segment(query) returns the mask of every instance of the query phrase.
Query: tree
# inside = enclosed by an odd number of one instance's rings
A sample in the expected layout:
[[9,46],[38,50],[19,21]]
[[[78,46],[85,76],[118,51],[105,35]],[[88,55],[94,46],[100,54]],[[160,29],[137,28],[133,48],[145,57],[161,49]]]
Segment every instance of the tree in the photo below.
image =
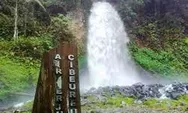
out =
[[[32,9],[32,13],[34,13],[34,9],[32,5],[36,4],[41,8],[43,12],[47,13],[46,9],[45,8],[39,0],[26,0],[22,1],[20,0],[16,0],[15,5],[14,20],[14,32],[13,39],[16,40],[18,39],[18,14],[19,16],[18,11],[18,5],[20,1],[20,3],[23,2],[24,6],[23,11],[24,9],[24,35],[26,35],[27,24],[26,23],[27,19],[27,15],[29,7],[32,7],[33,11]],[[50,18],[49,15],[48,18]],[[34,17],[34,14],[33,15]]]
[[15,16],[14,29],[14,34],[13,39],[16,40],[17,40],[18,36],[18,0],[16,0],[15,12]]

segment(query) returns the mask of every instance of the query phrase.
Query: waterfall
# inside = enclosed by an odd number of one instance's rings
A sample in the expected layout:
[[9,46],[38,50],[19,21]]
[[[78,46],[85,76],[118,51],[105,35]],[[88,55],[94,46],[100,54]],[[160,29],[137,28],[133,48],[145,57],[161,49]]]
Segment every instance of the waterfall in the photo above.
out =
[[91,9],[91,13],[89,19],[88,29],[87,50],[88,67],[89,75],[89,82],[91,87],[109,86],[120,85],[131,85],[140,81],[138,74],[132,61],[129,55],[128,50],[127,44],[129,41],[129,39],[126,32],[125,31],[124,25],[120,17],[115,9],[110,3],[104,2],[95,2],[92,7]]

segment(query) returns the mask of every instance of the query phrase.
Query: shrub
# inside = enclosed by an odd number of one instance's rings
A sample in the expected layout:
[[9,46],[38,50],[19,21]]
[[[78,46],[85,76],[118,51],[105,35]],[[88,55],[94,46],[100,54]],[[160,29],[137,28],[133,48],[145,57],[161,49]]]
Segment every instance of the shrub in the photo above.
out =
[[[179,52],[186,51],[188,50],[182,45],[184,44],[179,44],[174,47],[166,48],[164,49],[166,50],[161,50],[155,51],[151,49],[147,48],[139,48],[135,43],[131,43],[129,47],[130,47],[131,53],[133,57],[136,62],[147,70],[153,73],[160,74],[166,77],[170,77],[174,75],[187,75],[186,73],[188,72],[186,68],[187,64],[186,66],[187,63],[185,59],[187,58],[185,54],[187,53],[181,53]],[[182,41],[180,40],[178,43],[179,43]],[[173,43],[171,43],[172,45],[173,46]]]
[[49,32],[52,34],[53,34],[54,37],[53,38],[54,44],[57,45],[65,41],[68,42],[73,41],[71,40],[75,37],[74,36],[70,30],[69,28],[70,24],[70,19],[62,15],[58,15],[60,16],[54,17],[52,18],[52,22],[51,27]]
[[23,57],[21,58],[25,57],[29,57],[33,59],[41,59],[42,57],[43,52],[47,51],[53,47],[52,41],[51,40],[51,36],[45,35],[46,36],[37,37],[39,38],[35,37],[26,37],[28,38],[23,37],[19,37],[19,40],[17,42],[9,41],[1,41],[0,44],[0,52],[4,54],[2,55],[10,56],[14,56]]

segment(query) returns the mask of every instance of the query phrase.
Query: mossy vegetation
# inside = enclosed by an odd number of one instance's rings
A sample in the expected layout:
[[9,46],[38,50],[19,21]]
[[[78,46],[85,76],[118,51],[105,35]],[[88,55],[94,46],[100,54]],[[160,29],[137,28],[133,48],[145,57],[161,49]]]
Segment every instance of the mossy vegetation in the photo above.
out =
[[22,109],[29,110],[25,112],[22,113],[32,113],[30,112],[33,106],[33,101],[31,101],[27,103],[22,106]]
[[[146,108],[157,111],[170,112],[173,110],[176,110],[180,112],[187,112],[188,110],[188,95],[181,95],[175,100],[167,99],[163,99],[149,98],[143,101],[138,102],[138,100],[133,99],[135,98],[120,96],[107,97],[104,99],[100,100],[95,96],[89,96],[87,97],[87,101],[88,103],[81,106],[82,111],[94,111],[97,109],[114,109],[118,108],[137,107],[141,109],[142,108]],[[31,113],[33,102],[34,101],[31,101],[23,105],[20,109],[23,110],[23,113]]]
[[[51,37],[47,36],[44,36],[39,38],[37,37],[28,37],[27,39],[24,37],[19,37],[18,41],[16,42],[3,40],[5,41],[0,41],[0,54],[1,52],[0,59],[0,99],[4,98],[9,94],[13,94],[17,92],[21,92],[28,88],[35,87],[37,82],[40,69],[40,64],[43,53],[54,47],[52,40],[51,42]],[[85,63],[85,58],[86,57],[83,56],[79,57],[79,66],[83,65],[84,61]]]
[[[184,112],[188,111],[188,95],[183,95],[179,97],[178,98],[177,100],[165,99],[153,99],[155,98],[148,99],[142,102],[135,102],[137,101],[133,98],[127,97],[119,97],[121,96],[114,97],[110,97],[106,98],[106,100],[101,102],[96,100],[94,100],[92,99],[96,97],[94,97],[91,99],[92,103],[88,104],[82,106],[82,109],[87,111],[96,109],[97,108],[103,109],[120,108],[128,107],[141,106],[146,108],[150,108],[154,110],[166,111],[170,111],[169,112],[173,109],[177,109]],[[90,99],[89,97],[88,100]]]
[[151,108],[156,109],[167,111],[169,111],[173,109],[177,109],[181,111],[185,111],[184,112],[188,111],[188,106],[187,108],[188,104],[188,95],[183,95],[177,98],[179,99],[176,100],[165,99],[161,100],[157,99],[149,99],[143,102],[143,106],[144,105]]
[[184,53],[183,51],[188,51],[188,44],[186,44],[185,39],[173,39],[176,41],[171,41],[167,42],[170,44],[166,44],[166,48],[162,49],[155,50],[148,48],[144,47],[140,48],[139,46],[134,43],[131,43],[130,46],[129,45],[131,51],[129,52],[132,54],[133,58],[136,62],[147,70],[153,73],[154,74],[158,74],[164,77],[170,78],[177,77],[177,76],[181,78],[188,77],[187,63],[188,63],[186,59],[187,59],[187,52]]
[[1,85],[0,92],[0,97],[1,99],[9,94],[13,94],[17,92],[21,92],[25,89],[33,86],[34,87],[36,83],[38,78],[39,68],[39,64],[33,64],[32,66],[28,66],[27,63],[22,63],[14,61],[10,60],[12,59],[6,58],[1,56],[0,59],[1,63],[0,64],[0,81]]
[[5,40],[0,42],[0,54],[1,52],[0,59],[0,81],[1,85],[0,96],[1,99],[4,98],[10,94],[13,94],[17,92],[24,92],[24,90],[28,88],[35,87],[35,86],[37,82],[40,69],[40,62],[43,52],[46,51],[52,47],[52,45],[48,39],[47,41],[47,36],[45,40],[35,37],[31,37],[27,38],[27,40],[23,37],[19,37],[19,39],[17,42],[11,41],[7,41]]
[[[81,107],[82,111],[87,111],[94,112],[98,109],[106,109],[110,110],[118,108],[126,108],[128,107],[139,108],[138,110],[139,112],[139,109],[145,109],[143,108],[149,109],[153,111],[158,111],[166,113],[170,112],[169,113],[173,110],[175,110],[182,113],[187,112],[188,110],[187,104],[185,104],[179,100],[160,100],[152,99],[146,100],[148,101],[140,104],[136,104],[134,103],[123,106],[122,105],[116,106],[114,106],[119,104],[119,99],[116,100],[118,101],[114,100],[113,99],[115,105],[111,105],[110,103],[110,105],[103,102],[99,103],[94,103],[89,105],[85,105]],[[22,113],[31,113],[32,106],[32,102],[31,102],[29,103],[28,103],[21,108],[22,109],[23,109]],[[131,97],[129,100],[133,100]],[[126,103],[125,100],[124,102]]]

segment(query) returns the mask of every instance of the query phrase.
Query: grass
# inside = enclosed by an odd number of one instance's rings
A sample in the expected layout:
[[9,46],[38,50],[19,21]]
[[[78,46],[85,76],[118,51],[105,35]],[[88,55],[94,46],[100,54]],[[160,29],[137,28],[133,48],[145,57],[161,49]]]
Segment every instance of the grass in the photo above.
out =
[[[144,101],[140,103],[135,102],[135,99],[130,97],[118,96],[108,97],[107,96],[105,100],[100,100],[96,97],[98,96],[92,95],[94,96],[89,96],[87,97],[87,101],[91,103],[86,104],[81,106],[82,112],[85,111],[91,111],[95,112],[96,109],[101,110],[99,109],[106,110],[111,110],[121,108],[119,109],[127,110],[125,109],[130,110],[132,109],[134,112],[130,112],[133,113],[138,113],[136,111],[148,111],[147,113],[150,111],[153,113],[158,113],[160,110],[160,113],[172,113],[172,111],[174,111],[182,113],[188,112],[188,95],[183,95],[178,97],[177,100],[165,99],[162,100],[162,99],[151,98]],[[23,112],[21,113],[31,113],[33,102],[34,101],[31,101],[27,103],[20,108],[21,112],[23,109]],[[156,112],[152,112],[154,111],[156,111]]]
[[27,88],[33,86],[31,85],[35,85],[37,82],[38,77],[39,73],[39,66],[40,65],[36,64],[32,66],[28,66],[27,64],[21,62],[15,61],[17,60],[12,60],[6,57],[2,57],[1,55],[0,60],[0,81],[1,85],[0,92],[0,98],[2,98],[6,96],[7,94],[12,93],[14,94],[16,92],[22,91]]
[[[42,55],[43,52],[48,50],[53,47],[53,45],[50,40],[49,36],[44,37],[46,38],[29,37],[26,39],[23,37],[19,37],[19,38],[18,42],[3,40],[5,41],[0,41],[0,99],[4,99],[9,96],[7,95],[13,94],[16,92],[21,92],[30,87],[35,86],[37,82],[40,69],[40,62]],[[84,56],[79,56],[79,68],[82,68],[84,64],[85,66],[86,61],[86,57]]]
[[129,48],[130,46],[130,53],[137,64],[146,69],[146,70],[158,75],[160,75],[167,78],[170,78],[178,76],[179,78],[184,77],[188,77],[188,73],[187,66],[188,63],[186,59],[187,59],[188,44],[186,44],[184,40],[177,39],[179,40],[175,41],[168,41],[170,42],[166,44],[166,48],[162,49],[158,49],[157,51],[149,48],[144,47],[140,48],[136,43],[130,43]]
[[183,96],[178,96],[180,97],[176,100],[164,99],[165,100],[152,99],[152,98],[147,100],[143,102],[143,106],[144,105],[150,108],[163,110],[165,111],[169,111],[173,109],[177,109],[181,111],[188,111],[188,95],[181,95]]
[[[137,107],[147,108],[151,109],[156,110],[167,112],[170,112],[172,110],[178,110],[182,112],[187,112],[188,110],[188,95],[181,95],[183,96],[178,96],[180,97],[176,100],[167,99],[161,100],[153,98],[148,99],[144,101],[141,103],[135,103],[135,99],[134,98],[118,96],[119,97],[108,97],[106,101],[99,101],[93,100],[94,97],[92,99],[91,97],[87,99],[91,99],[91,101],[93,101],[93,103],[82,106],[82,110],[93,110],[97,108],[104,109],[122,108],[138,106]],[[123,107],[122,103],[126,104]]]
[[40,66],[40,62],[42,55],[44,51],[48,51],[53,45],[51,41],[51,39],[49,35],[43,35],[45,36],[37,37],[19,37],[18,41],[17,42],[4,40],[0,41],[0,99],[4,99],[10,95],[11,94],[13,94],[17,92],[22,92],[26,89],[30,88],[36,85],[38,78]]

